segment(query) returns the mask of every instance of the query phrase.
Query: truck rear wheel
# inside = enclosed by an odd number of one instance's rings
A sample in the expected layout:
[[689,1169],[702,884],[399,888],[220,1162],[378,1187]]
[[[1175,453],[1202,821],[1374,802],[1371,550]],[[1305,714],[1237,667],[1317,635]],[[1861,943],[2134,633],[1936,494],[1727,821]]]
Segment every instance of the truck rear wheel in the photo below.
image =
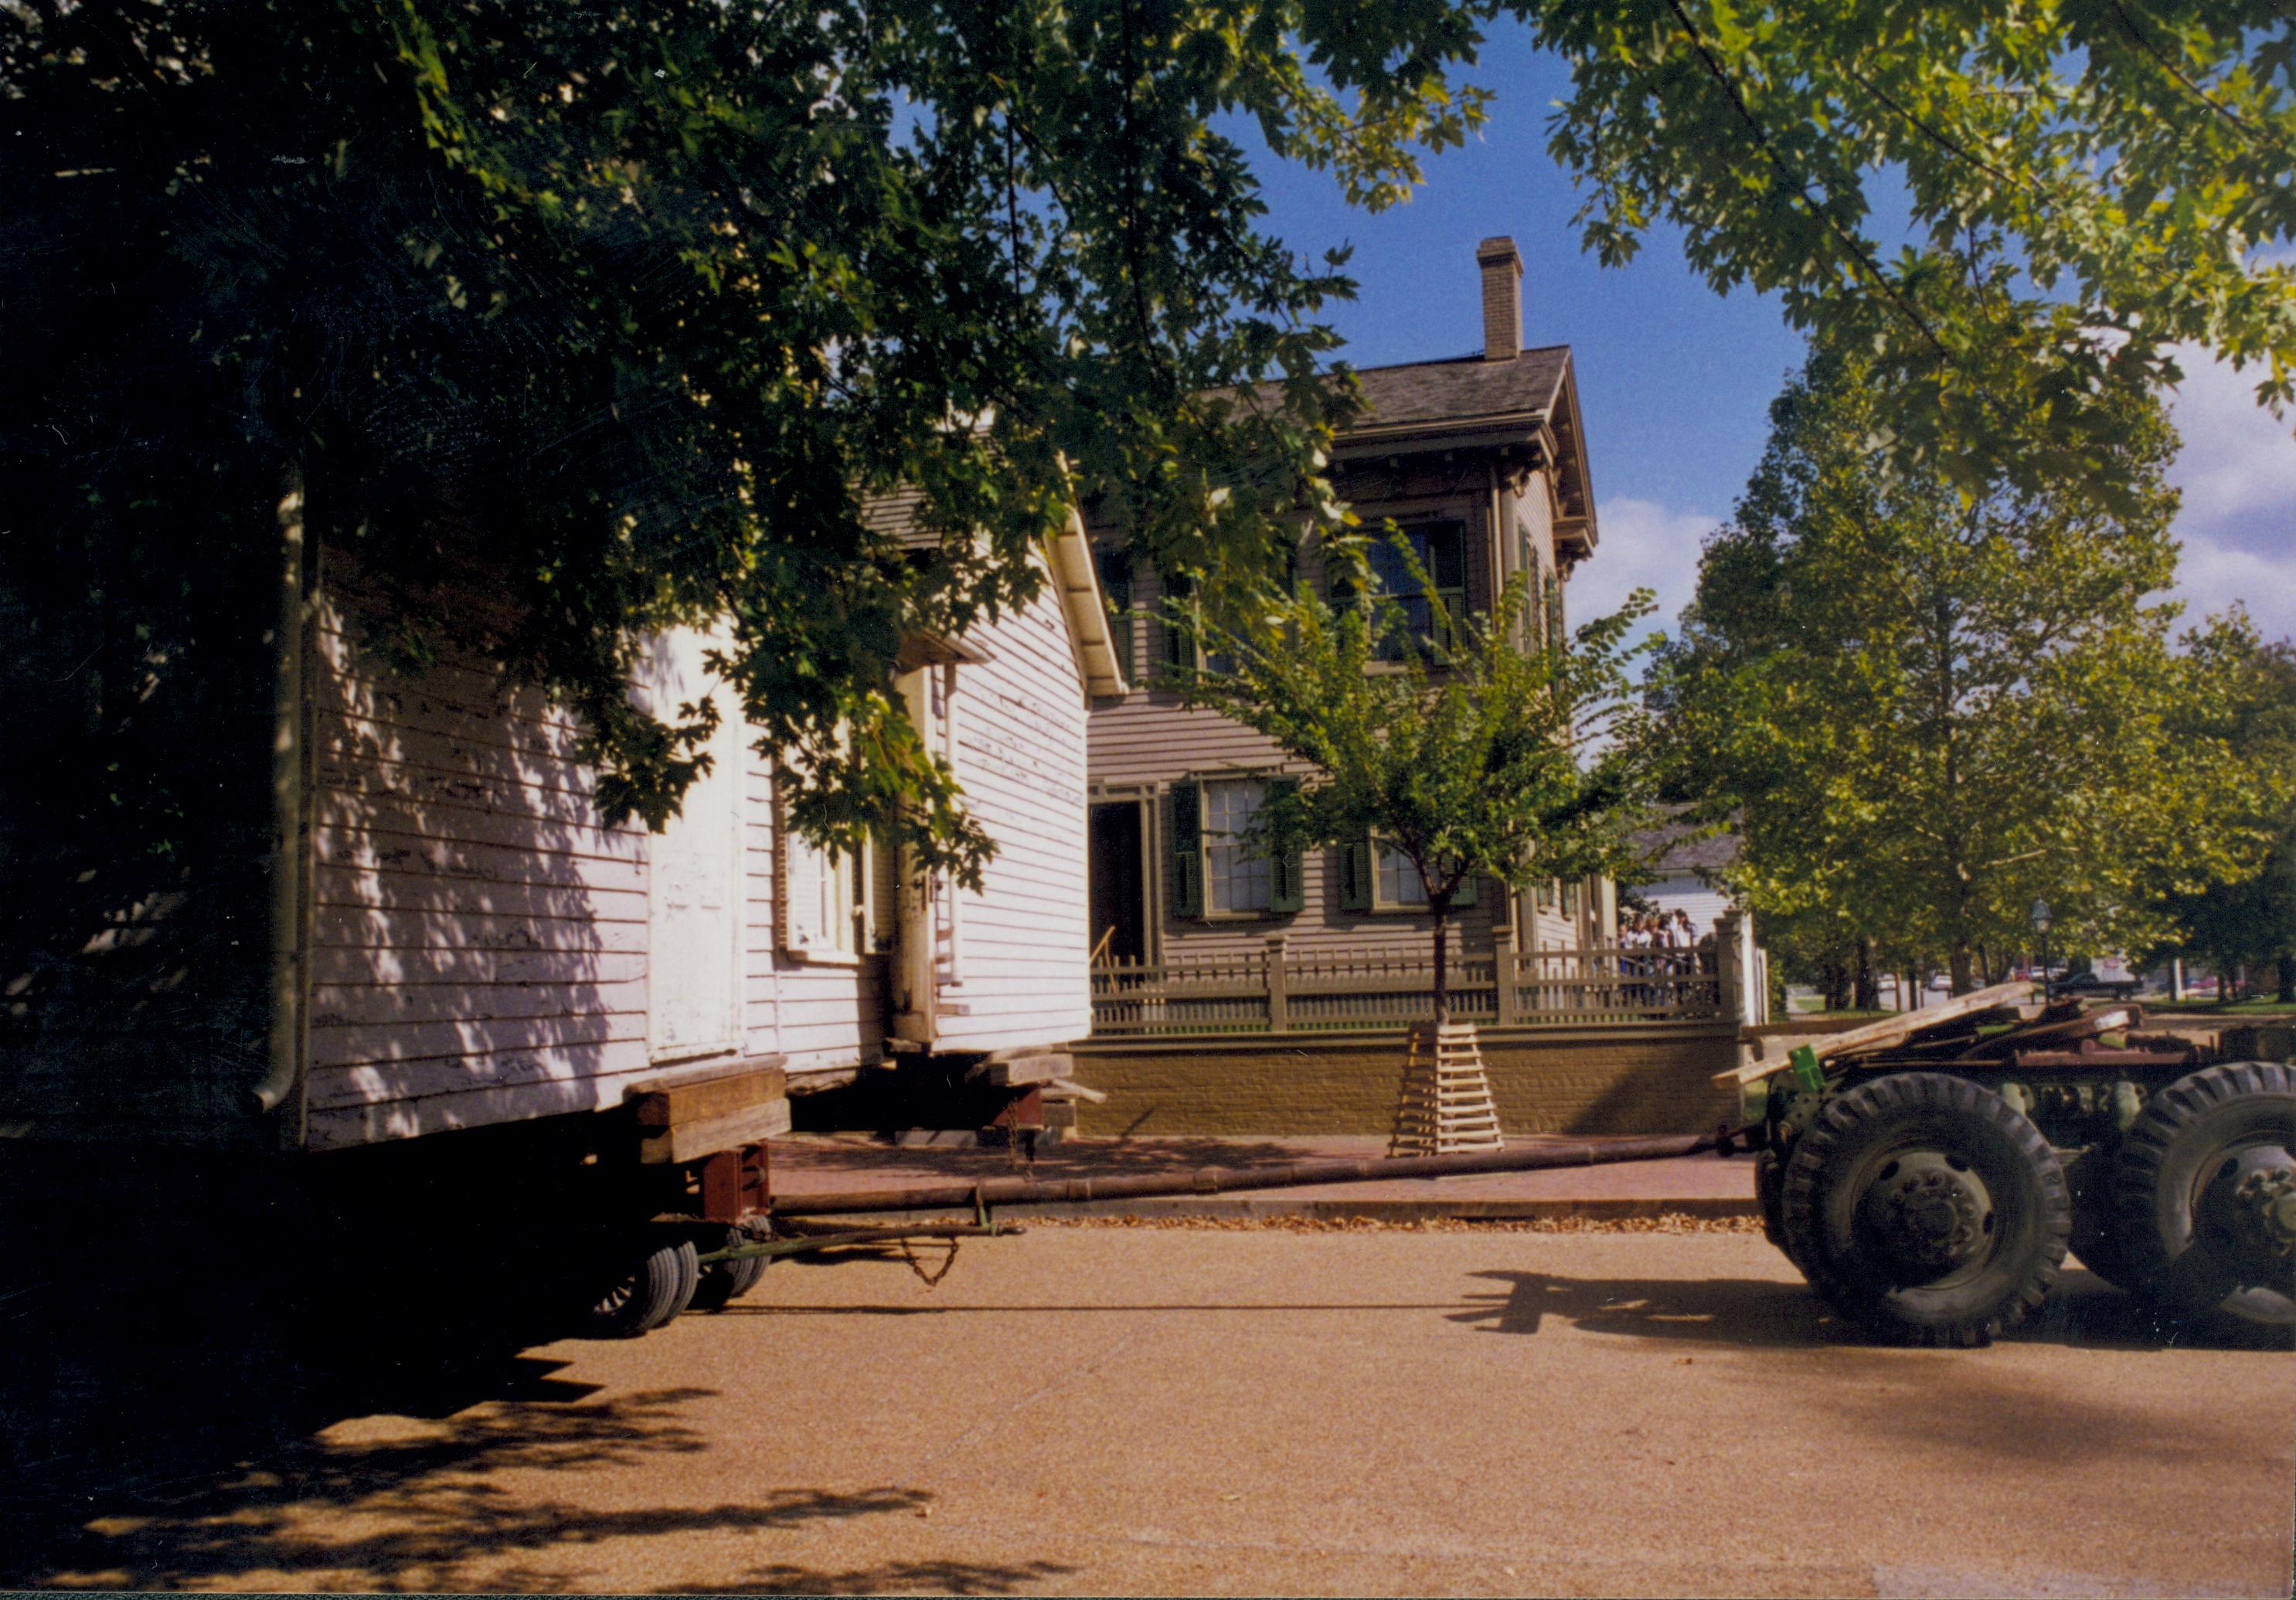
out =
[[690,1237],[670,1237],[650,1232],[636,1244],[635,1257],[626,1269],[606,1286],[584,1316],[584,1331],[594,1338],[632,1338],[667,1324],[687,1309],[694,1298],[700,1276],[696,1248]]
[[1821,1294],[1840,1310],[1880,1334],[1918,1344],[1974,1346],[2016,1325],[2046,1299],[2066,1253],[2070,1212],[2064,1173],[2053,1150],[2033,1123],[1993,1091],[1967,1080],[1930,1072],[1880,1076],[1829,1101],[1796,1143],[1784,1171],[1780,1210],[1788,1253]]
[[2113,1180],[2120,1241],[2132,1293],[2173,1316],[2185,1318],[2220,1310],[2246,1322],[2272,1326],[2296,1324],[2296,1072],[2280,1063],[2248,1062],[2217,1065],[2189,1074],[2152,1098],[2124,1140]]

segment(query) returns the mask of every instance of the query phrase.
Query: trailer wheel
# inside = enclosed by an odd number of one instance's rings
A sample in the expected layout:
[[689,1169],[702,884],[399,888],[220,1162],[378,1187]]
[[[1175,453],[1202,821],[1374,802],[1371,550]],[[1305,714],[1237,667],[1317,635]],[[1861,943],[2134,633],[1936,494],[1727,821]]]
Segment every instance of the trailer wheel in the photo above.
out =
[[[766,1257],[748,1257],[727,1261],[713,1262],[701,1269],[700,1281],[689,1309],[708,1312],[717,1312],[751,1290],[762,1278],[768,1263]],[[725,1242],[727,1247],[747,1242],[749,1236],[729,1228]]]
[[607,1286],[585,1316],[585,1333],[598,1338],[632,1338],[672,1321],[693,1302],[700,1277],[696,1248],[690,1238],[650,1233],[635,1241],[635,1258],[622,1275]]
[[1831,1100],[1797,1141],[1784,1171],[1781,1211],[1788,1253],[1812,1284],[1839,1310],[1885,1335],[1920,1344],[1975,1346],[2020,1322],[2046,1299],[2065,1256],[2070,1217],[2064,1174],[2053,1150],[2033,1123],[1991,1090],[1966,1080],[1939,1073],[1909,1072],[1879,1077]]
[[2189,1074],[2152,1098],[2124,1140],[2115,1173],[2114,1196],[2131,1293],[2174,1318],[2194,1318],[2219,1310],[2244,1322],[2271,1326],[2296,1324],[2296,1072],[2280,1063],[2248,1062],[2219,1065]]

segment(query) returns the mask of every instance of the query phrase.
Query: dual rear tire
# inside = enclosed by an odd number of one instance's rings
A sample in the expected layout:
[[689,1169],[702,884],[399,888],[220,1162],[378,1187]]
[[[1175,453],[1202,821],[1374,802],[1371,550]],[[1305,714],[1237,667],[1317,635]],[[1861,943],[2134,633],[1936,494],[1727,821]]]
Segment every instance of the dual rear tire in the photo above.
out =
[[2024,1320],[2050,1293],[2070,1244],[2089,1267],[2177,1323],[2213,1316],[2276,1327],[2296,1326],[2296,1070],[2278,1063],[2236,1063],[2194,1072],[2151,1098],[2114,1155],[2093,1155],[2078,1163],[2076,1197],[2055,1153],[2033,1122],[1987,1087],[1944,1073],[1903,1073],[1875,1078],[1830,1100],[1783,1160],[1766,1154],[1755,1173],[1767,1232],[1834,1307],[1882,1335],[1926,1345],[1980,1345]]

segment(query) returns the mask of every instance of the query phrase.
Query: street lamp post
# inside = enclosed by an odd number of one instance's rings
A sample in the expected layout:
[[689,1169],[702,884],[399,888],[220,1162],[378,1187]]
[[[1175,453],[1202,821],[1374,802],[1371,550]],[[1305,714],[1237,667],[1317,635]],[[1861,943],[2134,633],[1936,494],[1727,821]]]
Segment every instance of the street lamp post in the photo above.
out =
[[2030,922],[2038,937],[2044,1004],[2051,1000],[2051,986],[2047,938],[2053,918],[2046,901],[2037,898],[2030,911]]

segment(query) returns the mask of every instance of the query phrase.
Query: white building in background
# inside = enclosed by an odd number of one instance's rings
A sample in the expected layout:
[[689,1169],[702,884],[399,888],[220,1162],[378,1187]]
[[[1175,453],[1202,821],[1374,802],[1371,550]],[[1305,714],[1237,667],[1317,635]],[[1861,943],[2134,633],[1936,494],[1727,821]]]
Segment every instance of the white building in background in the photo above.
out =
[[1677,910],[1686,912],[1692,924],[1693,942],[1714,931],[1719,918],[1739,908],[1713,878],[1736,859],[1737,841],[1734,835],[1702,837],[1689,824],[1669,821],[1636,835],[1650,875],[1644,883],[1620,885],[1621,898],[1629,895],[1648,902],[1669,918]]

